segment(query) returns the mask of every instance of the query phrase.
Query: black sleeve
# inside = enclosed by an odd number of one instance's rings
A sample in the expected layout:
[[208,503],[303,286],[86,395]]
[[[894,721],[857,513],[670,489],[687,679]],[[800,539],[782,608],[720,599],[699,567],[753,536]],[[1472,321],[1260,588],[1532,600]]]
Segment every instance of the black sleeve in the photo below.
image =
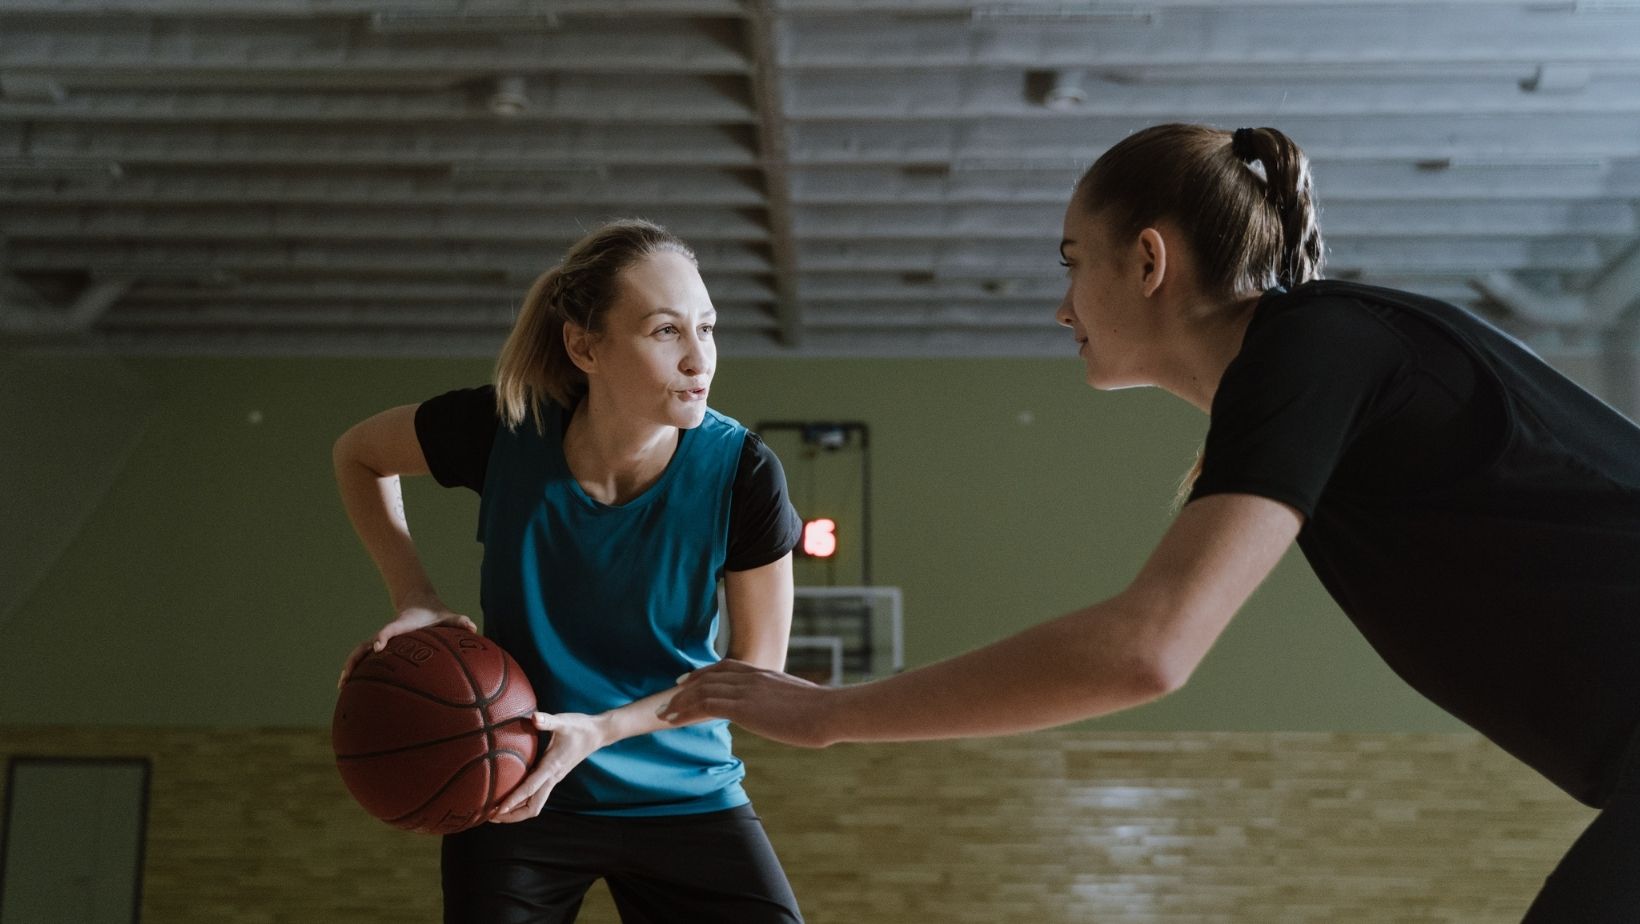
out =
[[1291,504],[1308,518],[1352,440],[1376,419],[1410,363],[1402,340],[1358,302],[1332,298],[1292,305],[1273,317],[1253,319],[1240,352],[1227,369],[1214,398],[1200,473],[1191,492],[1190,500],[1213,494],[1248,493]]
[[464,486],[482,495],[489,458],[499,422],[493,385],[446,392],[419,405],[415,414],[415,429],[423,454],[436,481],[444,487]]
[[794,549],[801,537],[802,521],[789,499],[785,475],[778,458],[755,433],[748,432],[744,442],[732,490],[727,554],[725,566],[726,571],[747,571],[772,563]]

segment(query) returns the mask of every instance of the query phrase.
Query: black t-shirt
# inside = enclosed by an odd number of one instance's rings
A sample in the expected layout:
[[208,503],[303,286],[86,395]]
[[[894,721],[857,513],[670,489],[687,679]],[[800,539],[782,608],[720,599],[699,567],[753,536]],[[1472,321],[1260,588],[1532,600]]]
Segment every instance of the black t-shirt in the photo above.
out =
[[1601,805],[1610,793],[1621,757],[1640,724],[1640,428],[1547,366],[1514,339],[1452,305],[1392,290],[1328,281],[1268,293],[1257,306],[1238,357],[1228,366],[1213,402],[1202,470],[1190,497],[1244,492],[1288,503],[1307,517],[1297,542],[1323,584],[1386,662],[1412,686],[1589,805]]
[[[731,493],[726,571],[747,571],[775,562],[796,547],[801,535],[802,521],[789,501],[785,476],[778,458],[755,433],[747,431]],[[416,433],[433,478],[444,487],[467,487],[481,495],[497,428],[502,425],[496,408],[494,386],[454,390],[422,402],[415,414]]]

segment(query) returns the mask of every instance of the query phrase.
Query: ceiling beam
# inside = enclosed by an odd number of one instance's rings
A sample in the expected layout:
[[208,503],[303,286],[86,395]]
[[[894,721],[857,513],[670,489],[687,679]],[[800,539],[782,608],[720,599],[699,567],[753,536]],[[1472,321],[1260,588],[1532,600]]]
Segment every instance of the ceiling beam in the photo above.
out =
[[[1327,207],[1322,228],[1326,235],[1413,237],[1501,237],[1578,236],[1634,238],[1640,231],[1633,206],[1621,201],[1562,202],[1531,200],[1511,202],[1472,200],[1459,202],[1423,203],[1340,202]],[[1005,203],[932,205],[920,203],[828,205],[801,205],[795,212],[795,231],[803,240],[912,237],[1033,238],[1058,235],[1063,218],[1065,202],[1014,205]]]
[[43,170],[39,179],[6,176],[0,163],[0,203],[24,203],[184,205],[189,204],[313,204],[329,206],[380,205],[483,205],[600,206],[632,213],[658,206],[762,207],[765,200],[753,170],[674,167],[650,170],[595,165],[573,170],[534,169],[453,176],[447,168],[395,171],[352,166],[302,170],[271,165],[265,168],[186,168],[155,166],[102,182],[61,182]]
[[1610,325],[1634,322],[1640,314],[1640,241],[1601,270],[1587,292],[1589,312],[1597,324]]
[[[0,120],[74,123],[215,122],[317,125],[386,122],[462,122],[473,128],[499,120],[486,109],[487,82],[476,80],[455,88],[445,85],[404,89],[389,87],[365,92],[349,82],[332,89],[302,87],[287,79],[275,87],[237,89],[219,85],[184,93],[171,86],[136,89],[78,86],[60,102],[18,101],[0,93]],[[649,124],[752,123],[757,119],[752,107],[721,83],[732,78],[678,74],[663,82],[651,75],[619,74],[602,75],[562,74],[526,78],[527,109],[506,118],[507,125],[644,122]]]
[[[763,207],[762,175],[755,170],[673,167],[649,169],[621,167],[525,171],[455,178],[440,170],[388,170],[343,166],[307,170],[266,167],[142,167],[116,179],[104,169],[95,179],[61,179],[42,163],[28,174],[9,175],[0,161],[0,204],[185,205],[277,205],[374,206],[500,205],[589,206],[636,214],[656,206]],[[1580,169],[1549,166],[1461,170],[1419,170],[1413,164],[1319,162],[1315,165],[1319,195],[1328,215],[1347,202],[1394,209],[1425,203],[1534,203],[1562,207],[1569,203],[1640,199],[1640,163],[1613,163],[1609,169]],[[934,173],[912,166],[807,168],[789,172],[794,208],[898,208],[934,205],[951,208],[981,205],[1064,208],[1075,171]]]
[[129,290],[134,281],[131,277],[95,277],[88,282],[69,305],[60,308],[49,304],[29,287],[10,274],[0,274],[0,332],[26,336],[65,334],[88,330]]
[[776,307],[781,342],[788,347],[800,347],[804,334],[804,325],[796,289],[796,231],[791,204],[791,185],[786,166],[790,161],[783,88],[780,82],[780,65],[782,53],[782,31],[771,0],[753,0],[747,29],[753,66],[750,75],[752,94],[759,115],[758,152],[763,168],[770,248],[777,292]]
[[931,71],[917,67],[898,71],[796,71],[787,76],[790,121],[971,121],[999,118],[1062,120],[1104,116],[1163,123],[1181,112],[1212,112],[1218,122],[1240,118],[1256,124],[1300,116],[1372,117],[1390,115],[1457,116],[1553,114],[1569,112],[1623,114],[1640,113],[1640,95],[1633,91],[1640,64],[1594,79],[1579,92],[1558,94],[1522,92],[1521,83],[1530,69],[1522,66],[1500,68],[1493,76],[1478,76],[1473,72],[1382,75],[1365,80],[1327,76],[1283,81],[1230,69],[1217,73],[1201,67],[1188,77],[1173,70],[1159,71],[1149,80],[1093,69],[1082,72],[1086,101],[1067,113],[1043,106],[1041,81],[1031,79],[1035,71],[1003,70]]
[[[320,206],[106,207],[39,207],[0,215],[0,234],[13,238],[90,238],[132,240],[180,239],[185,240],[441,240],[570,243],[585,232],[617,216],[601,209],[533,208],[523,203],[517,207],[419,208],[368,206],[342,210]],[[769,230],[754,210],[661,207],[643,210],[642,216],[665,225],[689,241],[768,241]]]
[[[280,18],[303,19],[344,16],[368,16],[385,8],[384,0],[6,0],[5,14],[73,17],[115,14],[228,19],[243,18],[268,19]],[[742,0],[514,0],[509,5],[491,0],[483,5],[484,9],[518,15],[593,17],[607,17],[638,14],[654,17],[737,16],[742,12]],[[464,4],[458,0],[397,0],[395,7],[431,14],[458,15]]]
[[1293,11],[1277,5],[1247,5],[1228,15],[1212,5],[1145,12],[1142,5],[1122,16],[1092,8],[1087,18],[1070,15],[1032,17],[1028,9],[1017,17],[922,17],[886,10],[870,14],[802,18],[789,46],[786,61],[790,69],[863,69],[1008,67],[1019,68],[1087,67],[1092,63],[1100,69],[1214,66],[1250,71],[1302,62],[1317,62],[1317,70],[1361,65],[1386,67],[1569,63],[1591,65],[1640,62],[1640,15],[1580,16],[1531,9],[1531,4],[1493,6],[1487,10],[1486,41],[1454,42],[1452,36],[1473,35],[1476,14],[1468,8],[1399,4],[1306,8],[1299,28]]
[[[1458,167],[1446,165],[1423,167],[1410,160],[1378,161],[1331,160],[1310,157],[1322,206],[1336,201],[1405,202],[1475,199],[1489,200],[1640,199],[1640,159],[1615,160],[1603,163],[1559,164],[1552,163]],[[800,205],[831,204],[851,205],[933,203],[957,205],[983,203],[1064,205],[1085,164],[1061,164],[1049,169],[1031,170],[1026,163],[992,170],[954,170],[948,161],[925,161],[891,165],[809,166],[791,171],[794,201]],[[1090,162],[1095,151],[1090,147],[1086,159]]]
[[675,125],[658,138],[654,128],[624,124],[543,126],[486,125],[480,130],[458,125],[372,126],[326,126],[322,132],[291,132],[263,126],[121,125],[98,127],[64,123],[35,125],[26,130],[16,124],[0,123],[0,155],[47,160],[53,157],[106,158],[128,166],[147,164],[257,164],[280,167],[370,164],[446,168],[454,164],[527,173],[532,170],[577,169],[595,173],[622,165],[748,167],[758,163],[750,126]]
[[[1096,20],[1102,5],[1093,3],[1073,4],[1057,0],[784,0],[783,7],[789,16],[828,16],[888,13],[906,17],[954,17],[979,21],[1016,19],[1023,22],[1071,23]],[[1408,0],[1143,0],[1114,8],[1116,13],[1151,10],[1196,9],[1226,9],[1240,12],[1252,8],[1302,7],[1307,8],[1340,7],[1367,9],[1405,7]],[[1426,9],[1480,7],[1497,7],[1497,0],[1420,0],[1419,5]],[[1542,3],[1550,12],[1563,12],[1575,15],[1574,0],[1562,0],[1560,4]]]
[[358,29],[355,18],[344,17],[302,21],[266,20],[250,30],[230,20],[183,20],[104,16],[39,20],[25,28],[0,28],[0,72],[49,76],[73,87],[82,80],[136,79],[148,85],[208,86],[249,76],[306,79],[331,75],[356,78],[412,76],[422,79],[467,80],[476,75],[553,72],[633,74],[744,74],[751,65],[732,40],[739,23],[731,21],[592,18],[558,30],[501,33],[464,41],[451,37],[375,35]]
[[1552,326],[1586,327],[1590,321],[1587,299],[1580,295],[1542,293],[1524,284],[1508,272],[1493,272],[1477,278],[1472,283],[1475,289],[1507,311],[1510,315],[1532,324]]
[[[1531,133],[1523,133],[1520,118],[1493,116],[1458,119],[1433,119],[1422,116],[1385,116],[1366,118],[1319,116],[1282,117],[1274,125],[1297,140],[1311,157],[1321,161],[1400,161],[1507,166],[1553,166],[1584,163],[1598,169],[1606,160],[1633,158],[1640,147],[1640,119],[1618,119],[1582,113],[1557,113],[1533,117]],[[954,171],[1037,168],[1072,170],[1088,165],[1094,155],[1127,137],[1136,127],[1131,119],[1091,117],[1018,124],[1020,120],[996,119],[974,124],[850,122],[806,122],[790,126],[794,165],[945,163]],[[1174,121],[1213,123],[1217,116],[1209,111],[1176,112]]]
[[[9,247],[8,265],[15,271],[71,271],[87,269],[111,275],[135,275],[152,278],[206,278],[218,271],[272,270],[330,273],[486,274],[527,283],[553,263],[570,242],[566,240],[555,246],[401,241],[388,244],[341,242],[122,243],[101,241],[52,242],[12,241]],[[708,282],[717,274],[767,274],[772,270],[765,249],[744,244],[707,241],[694,247]]]

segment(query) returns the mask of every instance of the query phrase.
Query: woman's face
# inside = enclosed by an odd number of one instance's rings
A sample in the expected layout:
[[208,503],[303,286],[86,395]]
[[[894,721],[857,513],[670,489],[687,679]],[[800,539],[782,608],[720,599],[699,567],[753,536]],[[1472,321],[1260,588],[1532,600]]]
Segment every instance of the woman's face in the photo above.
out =
[[1077,342],[1078,352],[1085,364],[1087,384],[1106,391],[1155,383],[1146,368],[1152,342],[1157,338],[1155,307],[1145,296],[1145,256],[1138,241],[1127,247],[1114,240],[1107,227],[1073,201],[1066,211],[1061,253],[1068,280],[1067,293],[1054,314],[1057,321],[1071,330]]
[[592,362],[584,367],[595,404],[606,406],[624,419],[689,429],[702,423],[716,363],[716,348],[713,335],[717,315],[695,264],[680,254],[663,251],[640,260],[621,273],[620,295],[605,315],[603,332],[590,340],[587,350]]

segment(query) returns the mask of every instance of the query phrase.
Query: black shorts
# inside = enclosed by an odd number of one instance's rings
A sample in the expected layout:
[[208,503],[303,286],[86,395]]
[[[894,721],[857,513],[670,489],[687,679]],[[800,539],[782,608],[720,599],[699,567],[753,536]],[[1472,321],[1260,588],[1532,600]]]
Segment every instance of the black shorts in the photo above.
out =
[[566,924],[575,920],[587,890],[599,877],[605,879],[624,924],[659,924],[663,922],[755,922],[759,924],[791,924],[802,921],[793,892],[751,805],[703,814],[654,817],[616,817],[547,812],[529,821],[507,824],[490,823],[444,838],[441,852],[445,924]]

